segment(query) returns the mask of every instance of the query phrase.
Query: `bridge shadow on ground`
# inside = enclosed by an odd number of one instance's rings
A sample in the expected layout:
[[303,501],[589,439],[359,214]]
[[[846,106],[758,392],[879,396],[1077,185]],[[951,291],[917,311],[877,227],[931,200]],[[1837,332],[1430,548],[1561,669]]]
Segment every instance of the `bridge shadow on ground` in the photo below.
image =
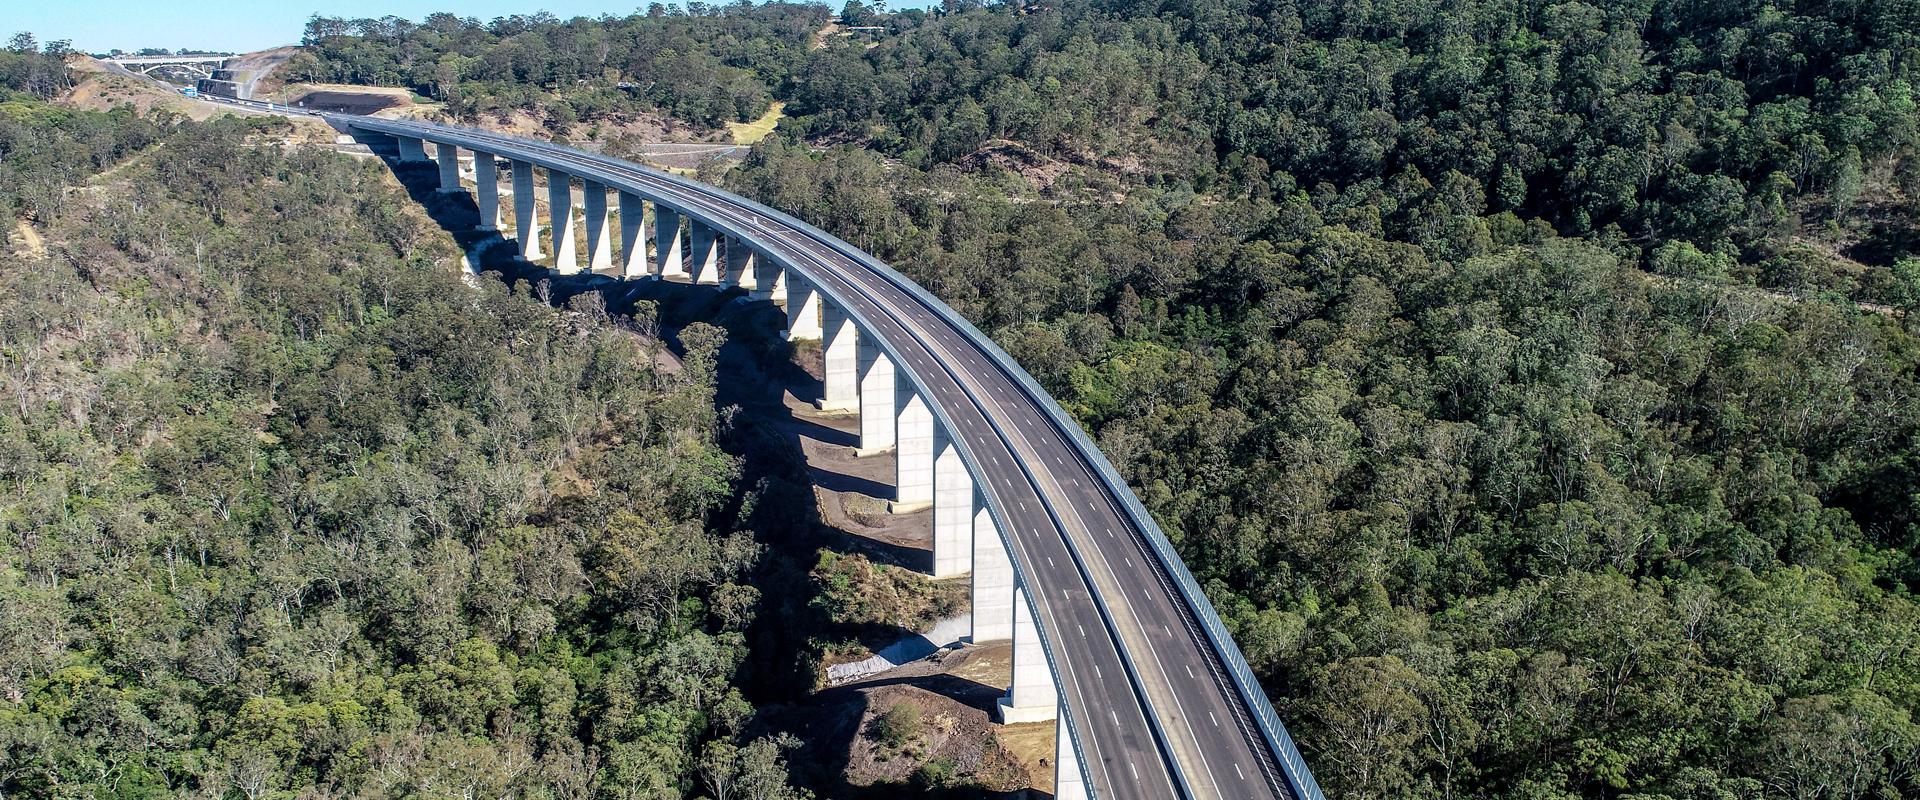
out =
[[[923,791],[899,779],[861,786],[848,782],[848,766],[870,702],[877,693],[905,688],[943,697],[985,720],[1004,689],[949,674],[909,674],[919,662],[888,672],[890,677],[811,693],[819,671],[820,642],[851,636],[876,651],[905,635],[900,627],[883,625],[833,626],[823,620],[808,574],[820,548],[859,554],[923,574],[932,570],[932,551],[848,532],[819,522],[818,496],[802,480],[831,492],[852,493],[883,500],[893,495],[891,484],[809,463],[808,449],[853,448],[859,440],[842,419],[811,416],[804,407],[823,395],[818,343],[791,344],[780,337],[785,311],[770,301],[750,301],[744,291],[648,279],[625,281],[590,273],[552,275],[545,267],[516,259],[518,244],[510,239],[475,249],[499,233],[474,231],[479,214],[471,193],[438,192],[438,170],[433,163],[387,163],[413,200],[472,257],[477,272],[491,273],[517,291],[527,291],[556,306],[603,309],[609,315],[630,317],[642,302],[651,303],[657,329],[639,326],[637,333],[656,336],[676,355],[685,355],[677,334],[685,326],[700,321],[727,329],[728,340],[721,353],[715,401],[731,451],[743,460],[742,475],[760,477],[750,493],[781,507],[774,515],[754,514],[756,533],[772,552],[753,582],[767,593],[747,635],[754,654],[742,668],[741,686],[763,708],[754,726],[760,732],[782,730],[801,736],[804,745],[791,756],[798,779],[825,798],[891,798],[909,794],[942,797],[1051,798],[1043,792]],[[575,297],[596,295],[589,304],[576,304]]]

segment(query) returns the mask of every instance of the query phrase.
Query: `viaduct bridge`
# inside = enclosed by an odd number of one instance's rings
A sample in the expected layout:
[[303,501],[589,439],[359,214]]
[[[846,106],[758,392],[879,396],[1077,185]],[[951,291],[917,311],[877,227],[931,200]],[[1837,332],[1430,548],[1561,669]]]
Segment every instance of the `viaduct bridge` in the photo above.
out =
[[[556,273],[598,272],[633,279],[662,279],[745,289],[751,297],[785,303],[789,340],[819,339],[825,355],[824,409],[857,412],[862,453],[896,452],[895,511],[933,508],[935,577],[970,575],[974,608],[972,641],[1013,640],[1013,683],[998,705],[1002,722],[1057,719],[1056,797],[1325,800],[1306,765],[1214,610],[1150,516],[1083,430],[1001,349],[953,310],[881,262],[818,228],[743,197],[657,170],[563,146],[445,125],[328,113],[331,126],[403,161],[437,160],[442,192],[461,192],[459,152],[471,152],[481,229],[496,229],[501,212],[500,181],[509,179],[519,247],[528,258],[554,257]],[[535,170],[545,171],[552,215],[544,237],[537,217]],[[575,241],[575,191],[583,194],[585,241]]]

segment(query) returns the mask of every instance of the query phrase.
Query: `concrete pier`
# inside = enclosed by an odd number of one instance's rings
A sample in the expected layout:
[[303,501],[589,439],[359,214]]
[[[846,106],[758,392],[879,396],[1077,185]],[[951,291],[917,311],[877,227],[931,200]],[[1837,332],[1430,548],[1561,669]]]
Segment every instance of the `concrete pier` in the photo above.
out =
[[721,263],[719,257],[717,232],[705,224],[689,218],[689,233],[690,253],[687,269],[696,284],[717,285],[721,283]]
[[554,264],[551,271],[562,275],[575,274],[580,271],[575,244],[573,206],[570,174],[553,168],[547,168],[548,190],[551,219],[551,242]]
[[934,516],[933,577],[942,578],[966,574],[973,569],[973,529],[976,493],[973,480],[960,456],[958,448],[943,435],[937,435],[935,442],[934,475]]
[[404,162],[426,162],[430,160],[426,154],[423,141],[420,137],[396,136],[399,152],[399,161]]
[[892,451],[895,443],[895,400],[896,370],[889,357],[870,336],[862,335],[859,340],[858,366],[859,375],[860,438],[855,456],[864,457]]
[[979,504],[973,520],[972,542],[973,550],[972,581],[973,627],[971,642],[981,642],[1011,639],[1014,633],[1014,573],[1009,555],[991,514],[984,504]]
[[787,272],[776,266],[771,272],[771,288],[768,292],[767,299],[777,302],[784,302],[788,300],[788,285]]
[[1088,800],[1089,795],[1080,766],[1077,752],[1072,743],[1072,739],[1065,723],[1067,714],[1061,701],[1062,708],[1056,713],[1058,729],[1056,734],[1055,785],[1054,800]]
[[610,274],[613,269],[613,255],[611,246],[609,224],[609,211],[606,186],[592,181],[583,181],[585,223],[588,258],[588,270],[597,274]]
[[464,191],[460,183],[458,163],[458,150],[456,146],[442,143],[436,143],[436,159],[438,163],[440,185],[437,191],[444,193],[455,193]]
[[680,216],[676,212],[654,202],[655,220],[657,275],[662,279],[671,280],[687,278],[687,274],[682,257],[682,240]]
[[910,513],[930,507],[934,499],[934,450],[937,424],[927,404],[903,379],[897,382],[896,404],[897,410],[896,445],[896,497],[891,506],[892,513]]
[[818,340],[822,338],[821,315],[821,297],[801,276],[788,274],[787,278],[789,282],[786,306],[788,321],[787,337],[788,341]]
[[1016,587],[1014,606],[1013,665],[1012,684],[1006,697],[1000,698],[998,709],[1002,723],[1031,722],[1057,718],[1059,709],[1058,691],[1033,619],[1030,601],[1024,587]]
[[726,286],[735,286],[749,290],[750,298],[758,285],[757,266],[758,259],[752,249],[742,240],[731,237],[725,237],[725,248],[726,273],[722,284]]
[[535,183],[532,162],[512,161],[515,215],[515,234],[523,258],[533,260],[543,257],[540,242]]
[[823,300],[821,305],[824,385],[823,396],[817,407],[825,412],[856,411],[860,409],[859,390],[858,347],[859,336],[856,325],[837,304]]
[[479,212],[479,222],[476,230],[493,231],[498,229],[500,207],[497,182],[498,180],[495,156],[489,153],[474,151],[474,156],[476,191],[476,201]]
[[620,192],[618,200],[622,247],[619,263],[622,275],[628,279],[640,278],[649,274],[646,252],[647,247],[644,226],[644,207],[642,197],[626,192]]
[[[773,300],[776,283],[784,287],[781,278],[781,268],[769,259],[758,257],[756,253],[751,261],[754,283],[749,294],[751,300]],[[780,299],[784,299],[784,295]]]

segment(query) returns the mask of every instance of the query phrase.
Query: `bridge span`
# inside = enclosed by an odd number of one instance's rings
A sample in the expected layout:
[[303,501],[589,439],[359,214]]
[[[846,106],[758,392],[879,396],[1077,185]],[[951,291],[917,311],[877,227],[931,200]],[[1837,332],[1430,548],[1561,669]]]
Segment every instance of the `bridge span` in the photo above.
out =
[[[461,150],[470,152],[482,230],[500,225],[502,171],[511,183],[515,236],[525,258],[554,258],[556,273],[596,272],[631,280],[662,279],[745,289],[751,297],[785,303],[789,339],[820,339],[826,364],[822,409],[858,412],[862,453],[896,453],[895,511],[933,508],[935,577],[972,576],[974,641],[1013,640],[1013,682],[999,706],[1002,722],[1057,719],[1056,797],[1324,800],[1307,766],[1214,610],[1152,519],[1087,435],[1007,354],[952,309],[881,262],[820,229],[761,204],[667,172],[550,143],[416,121],[324,114],[334,128],[402,161],[438,161],[441,191],[461,192]],[[535,169],[545,171],[552,218],[544,229],[537,215]],[[575,207],[585,208],[584,241],[575,241]]]

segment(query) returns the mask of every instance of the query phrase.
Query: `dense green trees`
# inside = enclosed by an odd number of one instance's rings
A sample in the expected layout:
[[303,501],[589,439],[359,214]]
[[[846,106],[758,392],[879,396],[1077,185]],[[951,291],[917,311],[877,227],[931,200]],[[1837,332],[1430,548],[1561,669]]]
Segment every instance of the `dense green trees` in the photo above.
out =
[[[312,74],[359,81],[350,63],[389,65],[379,79],[437,92],[427,64],[455,66],[446,86],[481,86],[473,58],[503,58],[525,44],[663,30],[685,38],[670,49],[744,70],[792,115],[726,184],[823,226],[903,269],[994,335],[1097,437],[1200,577],[1332,793],[1381,798],[1480,796],[1834,800],[1920,791],[1920,607],[1919,402],[1916,109],[1911,96],[1919,20],[1901,3],[1323,2],[1089,0],[1034,11],[953,1],[936,14],[849,7],[881,35],[806,42],[822,11],[785,6],[598,20],[367,25],[316,31]],[[535,107],[560,123],[628,109],[584,99],[640,70],[613,60],[593,72],[489,73],[486,111]],[[713,90],[720,72],[703,67],[669,81],[713,101],[693,103],[648,87],[636,101],[704,125],[741,112]],[[681,629],[650,572],[613,568],[625,626]],[[708,770],[707,791],[744,774],[749,742],[653,751],[662,762]],[[765,61],[728,54],[768,14],[785,21]],[[858,616],[846,592],[858,563],[822,561],[833,613]],[[647,533],[622,519],[607,526],[618,553],[649,553]],[[357,448],[380,453],[382,429],[340,421]],[[742,548],[716,535],[708,562],[723,572]],[[725,651],[729,626],[708,622],[709,653]],[[583,569],[606,570],[611,550],[582,550]],[[54,694],[77,697],[88,678],[74,674]],[[65,652],[57,634],[20,652]]]
[[1841,302],[1798,301],[1737,282],[1738,257],[1677,242],[1647,255],[1616,238],[1570,239],[1505,212],[1462,219],[1474,257],[1439,239],[1422,247],[1326,220],[1340,214],[1338,196],[1221,197],[1135,185],[1121,203],[1047,204],[1016,174],[887,168],[872,153],[844,148],[819,153],[775,142],[759,147],[733,185],[817,220],[886,258],[983,325],[1090,429],[1188,559],[1335,792],[1377,797],[1478,795],[1851,796],[1912,791],[1920,610],[1911,599],[1920,521],[1912,454],[1920,432],[1919,357],[1910,320]]
[[37,219],[56,243],[45,261],[0,256],[0,377],[7,399],[0,418],[0,793],[14,797],[548,796],[662,797],[697,791],[702,775],[732,775],[760,797],[789,797],[779,742],[745,736],[752,708],[735,686],[756,604],[744,582],[761,549],[726,512],[738,463],[719,448],[710,361],[725,333],[689,331],[687,369],[657,370],[649,320],[611,319],[590,302],[559,311],[492,281],[468,288],[447,266],[454,254],[377,165],[316,151],[257,145],[286,123],[175,120],[64,112],[19,99],[0,123],[22,175],[108,165],[59,161],[86,126],[143,130],[167,156],[139,159]]
[[701,127],[717,127],[728,121],[750,121],[764,113],[775,91],[804,59],[813,31],[828,18],[824,6],[785,3],[710,5],[698,2],[669,10],[656,2],[645,16],[562,21],[548,13],[500,18],[486,24],[444,13],[429,15],[420,26],[399,18],[349,20],[316,16],[307,25],[304,50],[287,65],[292,79],[403,86],[448,103],[449,110],[460,120],[492,115],[504,119],[517,108],[535,112],[558,131],[578,121],[655,108]]

